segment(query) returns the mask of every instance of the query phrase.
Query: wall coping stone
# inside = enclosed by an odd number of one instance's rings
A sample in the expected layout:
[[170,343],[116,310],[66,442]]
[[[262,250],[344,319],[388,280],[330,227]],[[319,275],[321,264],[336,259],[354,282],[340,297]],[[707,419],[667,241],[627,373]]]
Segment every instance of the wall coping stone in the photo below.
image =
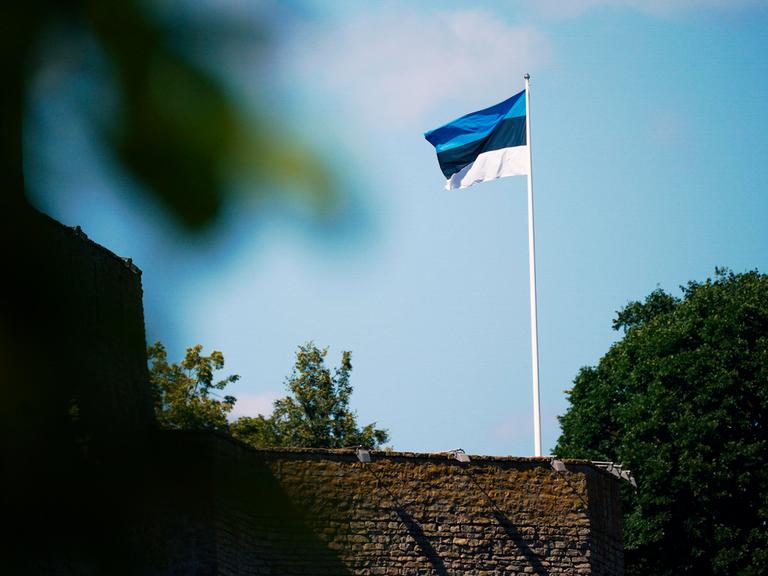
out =
[[[211,437],[230,443],[256,455],[269,459],[286,459],[284,458],[348,461],[358,462],[355,451],[357,447],[336,449],[295,447],[254,447],[225,433],[209,430],[162,430],[157,433],[164,435]],[[512,464],[550,467],[556,456],[529,457],[525,456],[497,456],[468,454],[470,462],[465,464],[457,461],[451,456],[451,451],[435,452],[419,452],[370,449],[371,463],[381,460],[396,461],[448,461],[461,466],[469,466],[481,464]],[[559,459],[567,466],[587,467],[599,475],[603,475],[617,482],[622,482],[619,478],[589,460],[581,459]]]

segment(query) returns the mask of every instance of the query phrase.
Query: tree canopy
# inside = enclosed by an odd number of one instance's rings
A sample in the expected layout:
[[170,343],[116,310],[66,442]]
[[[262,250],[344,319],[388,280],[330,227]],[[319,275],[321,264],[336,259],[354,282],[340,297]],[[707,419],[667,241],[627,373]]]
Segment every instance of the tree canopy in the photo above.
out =
[[687,283],[679,298],[657,289],[642,302],[632,302],[619,312],[613,326],[625,333],[593,367],[581,368],[569,393],[570,407],[560,419],[562,434],[554,451],[560,456],[617,461],[632,469],[638,484],[636,492],[625,486],[625,544],[628,575],[755,575],[768,573],[768,311],[768,277],[755,271],[742,274],[716,269],[715,279]]
[[275,401],[272,416],[242,417],[232,424],[231,431],[234,436],[255,446],[281,446],[337,448],[358,445],[374,448],[388,441],[389,437],[387,430],[376,428],[374,422],[359,429],[355,412],[350,409],[349,402],[353,390],[350,381],[352,368],[350,352],[343,352],[340,366],[332,372],[325,365],[327,349],[320,349],[311,342],[298,347],[293,373],[285,382],[290,395]]
[[188,348],[184,359],[179,363],[168,363],[166,348],[158,341],[148,348],[150,382],[154,397],[156,418],[161,427],[171,429],[206,429],[227,432],[229,427],[227,417],[237,400],[229,394],[219,398],[216,391],[222,391],[229,384],[237,381],[240,376],[232,375],[214,382],[214,372],[224,368],[224,355],[219,351],[214,351],[208,356],[202,355],[202,344]]
[[350,352],[343,352],[341,365],[332,371],[324,365],[328,349],[320,349],[311,342],[298,347],[294,369],[286,384],[289,395],[275,401],[273,413],[269,416],[242,416],[230,424],[228,417],[236,402],[235,396],[221,394],[227,385],[240,379],[238,375],[231,375],[215,382],[214,372],[224,368],[224,355],[214,350],[208,357],[202,354],[202,344],[189,348],[182,363],[168,363],[166,348],[158,341],[148,349],[150,380],[154,394],[156,419],[161,427],[169,429],[202,429],[215,430],[229,434],[253,446],[337,448],[360,445],[372,448],[378,447],[389,440],[388,432],[372,423],[360,428],[354,411],[350,409],[349,402],[353,390],[350,380],[352,368]]

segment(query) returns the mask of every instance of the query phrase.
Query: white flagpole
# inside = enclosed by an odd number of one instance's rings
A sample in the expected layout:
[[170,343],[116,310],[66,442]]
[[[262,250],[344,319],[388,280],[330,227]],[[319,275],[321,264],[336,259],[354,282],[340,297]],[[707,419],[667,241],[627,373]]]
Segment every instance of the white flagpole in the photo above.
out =
[[535,262],[533,202],[532,177],[531,109],[530,90],[529,83],[530,75],[526,73],[524,77],[525,81],[526,101],[526,142],[528,149],[529,170],[527,179],[528,185],[528,230],[529,252],[530,295],[531,315],[531,341],[533,384],[533,413],[535,452],[535,456],[542,457],[540,410],[539,377],[539,366],[537,320],[536,271]]

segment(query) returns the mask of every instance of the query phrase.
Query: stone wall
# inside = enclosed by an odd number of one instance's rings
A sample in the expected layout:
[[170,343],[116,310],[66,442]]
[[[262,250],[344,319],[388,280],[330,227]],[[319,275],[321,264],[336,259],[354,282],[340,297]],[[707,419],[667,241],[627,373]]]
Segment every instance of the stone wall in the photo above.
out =
[[555,472],[547,459],[476,457],[464,465],[443,454],[373,452],[371,463],[359,463],[353,451],[254,449],[230,438],[206,432],[156,432],[147,372],[140,271],[129,261],[88,240],[83,233],[31,212],[12,248],[14,277],[3,285],[4,305],[0,325],[0,375],[6,387],[1,407],[7,487],[2,493],[4,520],[10,536],[4,541],[4,565],[8,574],[57,575],[331,575],[564,574],[615,576],[623,573],[618,479],[584,461],[568,461],[564,472]]
[[9,384],[3,407],[6,422],[12,423],[19,438],[30,439],[42,431],[49,436],[65,434],[74,420],[92,439],[113,444],[117,438],[152,429],[154,425],[152,403],[149,390],[140,270],[130,262],[92,241],[78,228],[70,228],[42,214],[32,212],[14,247],[15,258],[21,261],[16,268],[16,275],[4,282],[4,297],[8,299],[0,327],[0,337],[5,332],[10,361],[2,366]]
[[620,489],[623,482],[629,487],[628,481],[618,479],[610,474],[593,472],[591,479],[588,483],[588,493],[590,528],[592,533],[591,562],[596,574],[623,574],[623,532]]
[[121,545],[128,512],[144,500],[134,479],[143,472],[144,442],[155,428],[148,378],[140,271],[128,261],[89,240],[80,230],[63,225],[42,214],[30,210],[19,215],[17,233],[8,247],[11,274],[3,278],[0,317],[0,378],[3,388],[0,410],[5,488],[2,492],[3,519],[10,535],[4,542],[3,566],[8,574],[116,574],[126,553]]
[[[158,446],[158,461],[186,479],[185,490],[206,496],[207,510],[197,510],[200,532],[185,537],[199,539],[204,530],[216,545],[206,561],[215,574],[357,574],[361,575],[460,574],[541,574],[618,575],[624,572],[617,479],[583,461],[566,461],[566,472],[554,472],[548,459],[474,456],[464,465],[443,454],[372,452],[370,463],[360,463],[352,451],[253,449],[225,437],[199,433],[166,433]],[[165,533],[174,533],[174,527],[165,525]],[[169,510],[163,516],[165,522],[174,514]],[[176,556],[167,550],[159,556]],[[169,541],[171,549],[182,544]]]

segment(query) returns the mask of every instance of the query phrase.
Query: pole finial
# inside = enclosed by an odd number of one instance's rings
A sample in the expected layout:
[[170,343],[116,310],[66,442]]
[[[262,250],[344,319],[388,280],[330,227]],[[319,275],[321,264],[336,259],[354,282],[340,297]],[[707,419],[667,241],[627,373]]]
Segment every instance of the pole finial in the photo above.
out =
[[525,73],[524,75],[524,79],[527,80],[531,79],[530,78],[530,74],[529,73]]

